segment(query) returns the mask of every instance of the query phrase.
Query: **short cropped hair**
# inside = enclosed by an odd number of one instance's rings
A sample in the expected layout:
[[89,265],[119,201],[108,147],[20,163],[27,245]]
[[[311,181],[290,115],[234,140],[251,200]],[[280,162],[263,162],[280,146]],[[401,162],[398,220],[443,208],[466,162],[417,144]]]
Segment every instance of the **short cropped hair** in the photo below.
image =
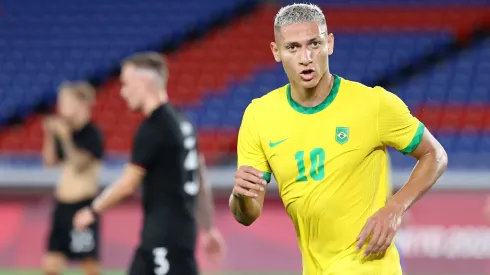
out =
[[143,52],[141,53],[137,53],[126,58],[122,63],[123,66],[130,64],[136,67],[145,69],[153,71],[165,81],[167,80],[168,76],[168,70],[167,63],[165,59],[162,54],[155,52]]
[[327,26],[325,17],[321,9],[317,5],[311,4],[293,4],[282,7],[277,14],[275,18],[274,25],[274,31],[276,35],[283,26],[299,23],[312,22],[317,22],[321,24],[322,31],[327,31]]
[[96,93],[96,92],[94,88],[89,82],[83,81],[79,81],[75,82],[65,81],[59,86],[59,91],[62,92],[67,92],[71,94],[76,98],[81,101],[87,102],[89,105],[93,105],[95,103]]

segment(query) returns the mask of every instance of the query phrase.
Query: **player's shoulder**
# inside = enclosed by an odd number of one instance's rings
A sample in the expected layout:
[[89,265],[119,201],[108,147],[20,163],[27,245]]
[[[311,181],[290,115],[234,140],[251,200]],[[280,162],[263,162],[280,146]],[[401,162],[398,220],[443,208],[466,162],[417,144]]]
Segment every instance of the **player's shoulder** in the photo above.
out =
[[343,88],[350,91],[351,92],[369,96],[378,95],[387,91],[386,89],[380,86],[369,86],[360,82],[355,81],[346,79],[345,78],[341,78],[342,88]]
[[147,138],[152,136],[156,133],[158,132],[158,126],[155,122],[154,120],[147,119],[143,119],[137,128],[135,133],[135,137],[138,138]]
[[[386,110],[396,110],[396,109],[405,111],[408,107],[406,103],[395,93],[384,88],[385,87],[378,86],[370,87],[357,82],[351,81],[346,81],[346,86],[352,87],[349,90],[351,94],[348,100],[356,101],[359,106],[363,106],[370,109],[375,110],[378,114],[383,113],[390,113]],[[384,112],[380,112],[381,109]]]
[[397,96],[383,87],[379,86],[369,86],[364,84],[360,82],[349,80],[342,78],[341,85],[342,92],[348,95],[350,99],[354,99],[367,104],[372,103],[370,104],[378,105],[380,101],[387,98],[389,99],[393,97],[397,97]]
[[263,111],[271,111],[269,110],[278,104],[278,103],[286,98],[287,89],[289,84],[284,85],[273,90],[258,98],[252,100],[247,107],[247,112],[254,113],[254,114]]

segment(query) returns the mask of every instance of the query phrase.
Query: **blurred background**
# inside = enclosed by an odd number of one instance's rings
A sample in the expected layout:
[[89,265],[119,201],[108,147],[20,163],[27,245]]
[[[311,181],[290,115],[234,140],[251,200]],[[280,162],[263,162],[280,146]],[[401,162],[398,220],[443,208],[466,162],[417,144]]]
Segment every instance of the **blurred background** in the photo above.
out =
[[[273,40],[273,19],[280,6],[294,1],[220,0],[84,0],[0,0],[0,274],[38,274],[50,219],[52,200],[51,193],[59,171],[43,169],[40,156],[42,138],[41,121],[43,114],[54,108],[57,86],[64,80],[90,80],[98,90],[94,120],[103,130],[109,152],[104,162],[103,186],[115,179],[128,157],[133,133],[142,116],[129,112],[119,96],[118,67],[122,58],[139,51],[158,51],[167,56],[170,66],[169,95],[174,104],[186,111],[199,130],[200,145],[209,165],[208,178],[214,189],[217,207],[215,221],[227,241],[228,253],[223,266],[211,266],[199,255],[201,268],[210,274],[301,274],[301,264],[293,227],[277,195],[275,183],[271,184],[263,215],[258,222],[247,228],[236,223],[228,212],[227,199],[231,189],[236,160],[235,156],[237,131],[245,108],[251,100],[287,83],[281,64],[274,63],[268,44]],[[490,274],[490,221],[484,213],[490,178],[490,0],[310,0],[324,9],[330,31],[335,34],[335,50],[330,62],[332,72],[350,80],[360,81],[368,85],[381,85],[400,96],[419,119],[437,136],[449,154],[449,168],[434,189],[412,208],[410,222],[398,233],[398,245],[404,257],[406,274]],[[141,216],[138,195],[103,216],[103,265],[108,270],[124,270],[128,265],[138,238]],[[398,187],[404,183],[415,163],[411,158],[392,151],[394,185]]]

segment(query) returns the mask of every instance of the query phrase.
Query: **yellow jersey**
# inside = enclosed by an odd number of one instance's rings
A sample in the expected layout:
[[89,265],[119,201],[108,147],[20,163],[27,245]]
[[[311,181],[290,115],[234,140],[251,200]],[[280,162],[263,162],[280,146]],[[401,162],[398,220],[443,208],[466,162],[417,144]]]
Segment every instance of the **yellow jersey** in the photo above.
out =
[[392,146],[406,154],[412,152],[421,141],[425,126],[410,113],[406,105],[395,95],[379,87],[372,88],[334,75],[334,84],[328,97],[316,107],[303,107],[291,98],[290,83],[252,101],[245,110],[239,132],[237,148],[238,166],[249,165],[264,172],[265,178],[269,181],[272,173],[277,181],[280,195],[297,233],[297,241],[302,254],[303,274],[311,275],[328,274],[360,274],[364,275],[401,274],[398,252],[393,244],[384,255],[374,260],[363,257],[362,251],[356,251],[356,239],[367,219],[385,204],[387,196],[386,169],[386,146]]
[[[394,188],[393,190],[393,185],[391,177],[391,162],[390,157],[387,151],[385,149],[386,153],[386,157],[384,161],[384,164],[382,164],[382,170],[380,179],[380,183],[387,187],[386,188],[386,199],[390,198],[393,194]],[[383,178],[385,182],[384,185],[383,183]]]
[[391,197],[393,194],[393,182],[391,179],[391,164],[390,153],[389,155],[387,150],[386,152],[386,158],[384,168],[381,175],[381,179],[383,179],[383,177],[386,181],[386,197],[387,199]]

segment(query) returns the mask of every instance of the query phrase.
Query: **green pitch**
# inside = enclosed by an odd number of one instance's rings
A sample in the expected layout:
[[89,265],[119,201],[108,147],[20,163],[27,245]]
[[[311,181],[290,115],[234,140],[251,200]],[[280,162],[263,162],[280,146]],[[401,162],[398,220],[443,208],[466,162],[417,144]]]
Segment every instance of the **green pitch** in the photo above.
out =
[[[42,272],[34,270],[0,270],[0,275],[42,275]],[[207,275],[297,275],[299,274],[289,273],[259,273],[253,272],[255,273],[220,273],[204,274]],[[103,274],[101,275],[124,275],[126,274],[122,271],[105,271],[101,273]],[[65,275],[84,275],[80,272],[76,271],[67,271],[62,274]]]
[[[277,273],[271,272],[260,272],[262,273],[257,272],[247,273],[234,272],[230,273],[207,273],[203,275],[300,275],[300,273],[285,273],[275,272]],[[14,270],[0,269],[0,275],[43,275],[41,271],[35,270]],[[103,272],[102,271],[102,275],[125,275],[124,271],[113,271],[107,270]],[[62,274],[65,275],[84,275],[77,271],[67,271]],[[453,275],[451,274],[403,274],[406,275]],[[468,275],[484,275],[482,274],[465,274]]]

